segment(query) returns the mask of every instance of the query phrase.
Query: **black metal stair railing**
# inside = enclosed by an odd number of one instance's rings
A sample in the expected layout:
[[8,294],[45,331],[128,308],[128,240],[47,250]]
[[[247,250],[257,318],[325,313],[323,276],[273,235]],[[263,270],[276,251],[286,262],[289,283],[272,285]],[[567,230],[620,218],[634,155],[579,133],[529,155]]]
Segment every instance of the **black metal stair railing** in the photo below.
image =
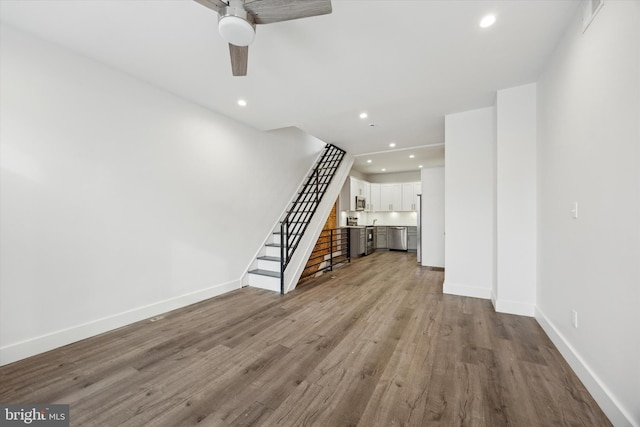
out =
[[326,229],[321,232],[315,247],[310,256],[305,269],[301,275],[300,280],[328,271],[333,271],[336,266],[351,262],[350,251],[350,234],[349,229],[343,228],[337,228],[335,229]]
[[281,293],[284,293],[284,273],[308,225],[316,211],[340,164],[345,155],[345,151],[331,144],[328,144],[314,169],[307,179],[296,199],[282,221],[280,228],[281,249],[280,266]]

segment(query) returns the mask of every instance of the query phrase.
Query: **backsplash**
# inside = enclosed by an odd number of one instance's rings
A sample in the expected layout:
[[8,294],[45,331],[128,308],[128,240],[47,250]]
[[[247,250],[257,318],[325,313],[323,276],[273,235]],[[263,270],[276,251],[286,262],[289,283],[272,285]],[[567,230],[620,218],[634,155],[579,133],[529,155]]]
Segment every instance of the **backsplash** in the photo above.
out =
[[413,226],[417,225],[417,212],[377,212],[377,213],[353,211],[340,211],[339,226],[347,226],[347,217],[354,217],[358,218],[358,225],[372,225],[374,219],[377,219],[376,225],[394,226],[392,225]]

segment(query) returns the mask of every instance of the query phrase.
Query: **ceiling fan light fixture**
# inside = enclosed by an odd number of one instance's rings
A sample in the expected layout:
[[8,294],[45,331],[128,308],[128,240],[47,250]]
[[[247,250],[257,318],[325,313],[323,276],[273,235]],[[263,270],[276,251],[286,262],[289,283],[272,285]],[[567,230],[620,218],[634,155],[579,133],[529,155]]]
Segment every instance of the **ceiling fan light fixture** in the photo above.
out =
[[219,21],[218,26],[219,32],[222,38],[229,43],[236,46],[249,46],[254,41],[255,35],[255,30],[252,24],[241,17],[230,15],[226,16],[222,16]]

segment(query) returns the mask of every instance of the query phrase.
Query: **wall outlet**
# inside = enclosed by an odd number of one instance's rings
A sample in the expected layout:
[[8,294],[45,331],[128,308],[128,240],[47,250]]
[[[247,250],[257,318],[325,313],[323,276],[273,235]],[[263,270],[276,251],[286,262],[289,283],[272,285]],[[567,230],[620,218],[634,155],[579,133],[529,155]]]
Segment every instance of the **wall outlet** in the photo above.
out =
[[576,310],[572,309],[571,312],[571,324],[572,324],[574,328],[578,328],[578,314]]

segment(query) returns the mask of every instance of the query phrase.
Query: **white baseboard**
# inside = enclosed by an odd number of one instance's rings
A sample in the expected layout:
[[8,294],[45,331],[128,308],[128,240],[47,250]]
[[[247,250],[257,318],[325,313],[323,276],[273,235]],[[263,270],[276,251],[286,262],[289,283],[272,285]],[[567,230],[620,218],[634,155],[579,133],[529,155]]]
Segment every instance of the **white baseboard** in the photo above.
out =
[[537,321],[571,367],[612,423],[617,427],[628,426],[639,427],[639,420],[634,421],[631,415],[612,394],[611,392],[566,339],[537,306],[535,309],[535,317]]
[[133,309],[128,311],[47,334],[20,342],[8,345],[0,348],[0,366],[4,365],[84,339],[106,332],[195,303],[241,288],[240,280],[235,280],[205,289]]
[[486,299],[491,299],[491,288],[483,288],[472,286],[452,283],[445,280],[443,287],[443,293],[448,294],[470,297]]
[[534,304],[529,304],[516,301],[512,301],[501,299],[495,299],[492,294],[492,301],[496,312],[503,313],[519,315],[523,316],[534,317],[536,308]]

